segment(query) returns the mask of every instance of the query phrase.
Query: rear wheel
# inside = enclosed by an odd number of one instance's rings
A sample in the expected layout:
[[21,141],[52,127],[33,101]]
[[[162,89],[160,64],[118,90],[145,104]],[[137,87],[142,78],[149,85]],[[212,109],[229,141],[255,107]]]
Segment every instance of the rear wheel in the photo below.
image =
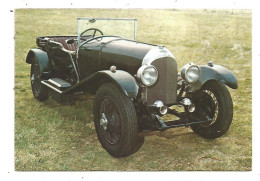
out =
[[144,141],[144,137],[139,134],[138,127],[137,119],[135,109],[133,103],[129,97],[123,94],[115,85],[108,83],[110,84],[105,84],[100,87],[97,92],[94,99],[94,105],[93,109],[94,113],[94,119],[95,127],[97,134],[99,140],[104,149],[114,157],[121,157],[130,155],[134,153],[139,150],[142,145]]
[[30,78],[32,91],[35,98],[39,101],[44,101],[48,99],[48,94],[47,90],[45,90],[41,83],[41,77],[40,68],[38,62],[34,62],[33,64],[32,62],[31,69]]
[[232,99],[228,90],[225,85],[217,81],[210,81],[205,84],[201,90],[193,94],[192,99],[196,107],[196,111],[194,112],[194,116],[201,118],[207,116],[213,120],[210,123],[196,124],[190,126],[193,131],[197,134],[204,138],[208,139],[212,139],[217,138],[221,136],[227,132],[232,122],[233,114],[233,104]]

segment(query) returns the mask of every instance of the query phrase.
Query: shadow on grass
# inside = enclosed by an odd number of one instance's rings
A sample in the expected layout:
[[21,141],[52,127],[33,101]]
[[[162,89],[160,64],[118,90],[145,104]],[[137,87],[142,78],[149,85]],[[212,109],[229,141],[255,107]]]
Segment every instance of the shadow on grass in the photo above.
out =
[[93,111],[93,96],[85,95],[84,96],[76,98],[75,101],[67,103],[61,103],[56,101],[51,98],[50,98],[42,104],[47,108],[50,109],[55,112],[61,115],[61,117],[66,119],[69,120],[75,120],[79,122],[91,123],[89,122],[93,121],[92,109]]
[[168,139],[171,139],[182,136],[194,134],[193,132],[187,132],[187,129],[183,128],[181,128],[185,131],[179,131],[176,133],[172,134],[172,133],[171,131],[169,135],[169,132],[165,131],[167,132],[152,132],[146,133],[143,135],[148,136],[156,136]]

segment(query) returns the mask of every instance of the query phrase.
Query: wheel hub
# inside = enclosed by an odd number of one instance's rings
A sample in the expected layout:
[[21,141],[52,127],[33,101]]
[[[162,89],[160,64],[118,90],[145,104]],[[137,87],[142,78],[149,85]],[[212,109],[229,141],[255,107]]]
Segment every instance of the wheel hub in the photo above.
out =
[[120,117],[118,109],[116,105],[110,97],[106,97],[101,103],[100,114],[100,118],[99,122],[101,130],[102,133],[107,141],[111,144],[116,144],[119,142],[121,135],[121,130]]
[[100,120],[100,125],[104,128],[102,129],[107,130],[108,121],[104,113],[102,113],[102,116]]
[[215,123],[216,119],[217,119],[218,111],[218,103],[215,96],[212,92],[208,90],[205,90],[199,94],[194,100],[195,100],[195,103],[196,107],[199,107],[199,109],[197,112],[195,109],[195,114],[199,115],[200,118],[200,111],[204,111],[204,113],[212,120],[211,122],[202,124],[202,126],[207,127]]

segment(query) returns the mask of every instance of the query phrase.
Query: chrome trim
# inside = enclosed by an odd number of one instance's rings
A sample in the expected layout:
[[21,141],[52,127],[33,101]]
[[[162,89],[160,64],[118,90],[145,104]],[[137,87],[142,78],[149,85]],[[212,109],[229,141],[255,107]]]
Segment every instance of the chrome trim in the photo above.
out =
[[64,92],[62,91],[61,91],[54,87],[43,81],[41,81],[41,83],[47,86],[52,89],[61,94]]
[[149,105],[152,107],[157,111],[155,112],[161,113],[159,114],[163,115],[167,114],[168,110],[168,107],[164,105],[164,103],[160,100],[156,100],[153,105]]
[[136,42],[136,38],[137,26],[137,19],[135,19],[134,22],[134,39]]
[[192,104],[192,101],[188,98],[184,98],[181,100],[181,104],[185,106],[188,106]]
[[159,107],[165,106],[164,105],[164,104],[161,100],[157,100],[154,102],[154,106]]
[[[143,65],[138,69],[137,73],[137,77],[144,86],[151,86],[155,84],[157,82],[158,78],[158,71],[155,66],[151,65]],[[147,85],[145,84],[143,80],[143,75],[142,75],[145,69],[148,68],[151,67],[156,71],[156,77],[157,75],[156,80],[153,84]]]
[[167,57],[171,57],[175,59],[174,55],[166,48],[161,45],[159,46],[158,46],[154,48],[153,48],[147,53],[143,59],[142,64],[143,65],[148,65],[152,64],[153,61],[160,58]]
[[50,79],[47,81],[53,84],[58,87],[61,87],[61,85],[51,79]]
[[115,65],[113,65],[110,67],[110,71],[114,73],[116,72],[117,68]]
[[[48,82],[49,82],[60,88],[61,86],[62,88],[62,85],[56,82],[52,79],[49,79]],[[66,86],[71,86],[71,84],[70,83],[66,83]],[[64,82],[65,82],[65,81],[64,80]]]
[[168,110],[168,107],[164,105],[164,104],[161,100],[157,100],[156,102],[155,100],[154,106],[156,106],[159,110],[160,114],[163,115],[167,114]]
[[79,75],[75,64],[72,57],[71,53],[69,53],[70,59],[76,74],[77,78],[77,84],[79,81]]
[[[197,65],[191,62],[192,63],[189,63],[183,66],[181,70],[181,76],[187,83],[191,84],[197,81],[200,77],[200,67]],[[190,83],[187,79],[187,75],[186,77],[188,70],[192,67],[196,67],[198,70],[198,77],[191,82]]]
[[188,106],[188,111],[191,113],[195,111],[196,109],[195,104],[192,104]]
[[160,111],[159,109],[161,115],[163,115],[167,114],[168,110],[168,107],[164,105],[165,106],[160,107]]
[[107,130],[108,121],[105,114],[103,113],[102,112],[102,116],[100,120],[100,126],[102,126],[104,130]]
[[207,64],[208,66],[213,67],[214,65],[214,61],[209,61]]

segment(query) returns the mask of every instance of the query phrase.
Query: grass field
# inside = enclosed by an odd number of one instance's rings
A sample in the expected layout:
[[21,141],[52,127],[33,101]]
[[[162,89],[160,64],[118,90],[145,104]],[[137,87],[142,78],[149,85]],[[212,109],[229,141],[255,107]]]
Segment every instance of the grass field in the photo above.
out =
[[[252,104],[251,44],[252,40],[251,31],[251,12],[245,14],[228,11],[182,10],[122,10],[54,9],[45,10],[23,9],[16,9],[15,14],[15,171],[55,171],[116,170],[223,170],[251,170],[252,156],[252,118],[251,114]],[[126,158],[116,159],[112,157],[103,149],[98,140],[94,128],[92,112],[93,96],[87,94],[86,99],[78,100],[74,106],[63,106],[51,99],[41,104],[35,100],[31,91],[29,78],[30,66],[25,63],[27,52],[32,48],[36,47],[35,38],[42,35],[68,35],[77,33],[77,17],[99,17],[138,18],[138,27],[137,40],[157,44],[162,44],[172,51],[177,60],[179,70],[185,63],[192,62],[199,64],[205,64],[210,60],[227,67],[236,74],[240,88],[236,90],[230,89],[234,104],[234,114],[233,123],[228,133],[216,140],[206,140],[196,135],[188,128],[172,129],[164,132],[148,134],[142,148],[135,154]]]

